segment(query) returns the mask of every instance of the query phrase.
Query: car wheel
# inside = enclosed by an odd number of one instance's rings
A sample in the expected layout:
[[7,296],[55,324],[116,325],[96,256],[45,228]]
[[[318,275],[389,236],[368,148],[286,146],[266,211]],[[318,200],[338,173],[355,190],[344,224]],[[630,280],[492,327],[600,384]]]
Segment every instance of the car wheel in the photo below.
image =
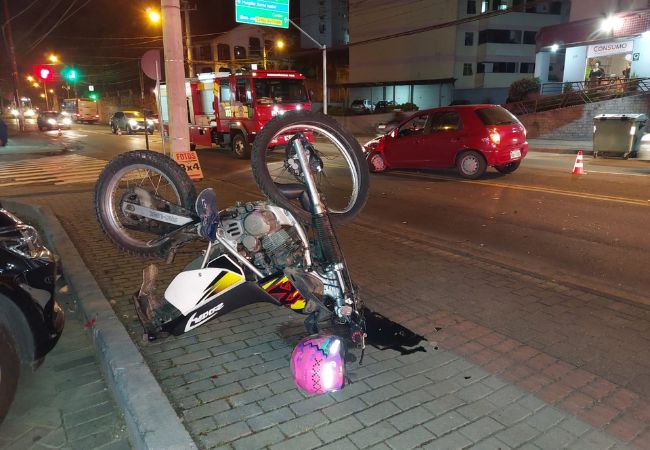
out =
[[14,398],[17,387],[20,368],[20,360],[17,352],[16,345],[12,336],[4,326],[0,324],[0,424],[3,421]]
[[111,130],[112,134],[116,134],[117,132],[117,130],[114,124],[111,124]]
[[458,156],[456,164],[458,170],[461,177],[468,179],[477,179],[483,176],[487,168],[487,164],[483,156],[479,153],[475,151],[465,151]]
[[370,155],[368,159],[368,163],[370,171],[374,173],[380,173],[386,171],[387,167],[385,161],[383,157],[380,153],[375,152]]
[[502,165],[498,165],[494,168],[499,172],[503,174],[509,174],[513,172],[519,168],[521,161],[522,160],[519,160]]
[[246,140],[242,133],[238,133],[233,136],[232,141],[232,147],[233,153],[237,159],[250,159],[251,153],[251,146]]
[[0,140],[0,147],[2,147],[6,146],[7,142],[5,140],[1,139]]
[[126,127],[126,131],[128,135],[130,135],[134,134],[134,132],[131,127],[127,124]]

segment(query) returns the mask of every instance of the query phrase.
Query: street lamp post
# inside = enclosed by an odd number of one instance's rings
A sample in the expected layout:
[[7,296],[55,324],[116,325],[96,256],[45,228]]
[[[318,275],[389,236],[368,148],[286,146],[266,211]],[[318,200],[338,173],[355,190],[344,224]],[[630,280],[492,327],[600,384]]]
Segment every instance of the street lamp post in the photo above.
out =
[[327,68],[326,49],[326,45],[320,43],[313,38],[306,32],[290,19],[289,18],[289,22],[294,26],[304,35],[318,46],[322,50],[323,78],[323,113],[327,115],[327,105],[328,101],[327,86]]

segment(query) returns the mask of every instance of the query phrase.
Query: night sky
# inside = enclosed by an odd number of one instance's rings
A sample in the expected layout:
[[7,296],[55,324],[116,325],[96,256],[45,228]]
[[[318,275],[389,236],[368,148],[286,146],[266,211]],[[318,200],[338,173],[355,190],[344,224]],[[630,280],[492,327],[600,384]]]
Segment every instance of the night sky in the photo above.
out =
[[[114,86],[127,85],[131,79],[138,77],[137,66],[139,57],[148,49],[162,46],[160,26],[151,25],[143,12],[149,5],[159,9],[159,2],[142,0],[8,0],[11,18],[17,15],[11,22],[21,80],[34,70],[35,65],[47,62],[46,58],[51,53],[56,53],[65,64],[77,67],[84,76],[84,80]],[[235,26],[234,0],[194,0],[197,10],[190,14],[192,35],[224,32]],[[0,51],[0,88],[4,93],[10,85],[11,74],[9,56],[3,44]],[[292,0],[291,5],[291,16],[294,21],[299,22],[299,0]],[[5,23],[4,11],[0,8],[1,22]]]

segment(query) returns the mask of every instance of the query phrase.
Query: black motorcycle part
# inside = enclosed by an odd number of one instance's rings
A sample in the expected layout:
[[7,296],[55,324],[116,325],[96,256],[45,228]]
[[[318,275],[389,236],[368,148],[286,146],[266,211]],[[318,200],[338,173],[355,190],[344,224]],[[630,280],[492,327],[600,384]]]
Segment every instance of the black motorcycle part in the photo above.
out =
[[324,130],[341,143],[349,157],[358,178],[358,193],[356,199],[349,209],[344,212],[332,213],[332,220],[336,223],[347,223],[354,219],[361,211],[367,200],[369,192],[369,170],[360,145],[356,138],[346,130],[334,119],[321,113],[304,111],[290,111],[269,121],[255,139],[251,158],[253,175],[258,186],[272,202],[285,209],[289,210],[297,219],[306,224],[311,222],[311,212],[292,202],[283,194],[282,190],[274,180],[267,165],[268,147],[270,143],[279,131],[291,127],[312,126]]
[[[131,255],[145,257],[160,257],[164,258],[170,249],[169,241],[157,239],[154,245],[148,240],[131,237],[125,230],[129,229],[128,221],[120,216],[119,207],[115,207],[114,217],[111,216],[108,205],[115,200],[111,197],[118,188],[115,184],[119,181],[115,179],[122,170],[130,167],[151,170],[156,173],[163,174],[175,189],[178,195],[179,206],[187,210],[191,210],[195,203],[196,193],[194,185],[185,171],[181,169],[175,161],[157,152],[141,150],[137,150],[121,154],[109,162],[100,174],[95,189],[95,206],[97,218],[105,234],[119,250]],[[167,224],[150,220],[149,222],[159,224],[166,232],[170,231]],[[152,233],[153,237],[161,233]]]
[[326,264],[335,264],[343,261],[342,253],[338,244],[334,230],[328,214],[322,214],[313,216],[313,224],[317,236],[317,240],[320,244]]

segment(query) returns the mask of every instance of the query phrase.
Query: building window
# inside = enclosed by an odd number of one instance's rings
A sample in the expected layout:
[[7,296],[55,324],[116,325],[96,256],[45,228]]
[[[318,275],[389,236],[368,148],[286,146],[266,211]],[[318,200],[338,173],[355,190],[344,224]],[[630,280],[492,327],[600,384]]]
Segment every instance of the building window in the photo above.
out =
[[470,63],[464,63],[463,66],[463,76],[469,76],[473,75],[473,71],[472,64]]
[[488,11],[489,9],[489,0],[482,0],[481,5],[481,13],[484,13]]
[[523,36],[523,43],[526,44],[532,45],[536,44],[535,37],[536,39],[536,32],[534,31],[524,31]]
[[495,73],[516,73],[516,68],[517,64],[513,62],[495,62],[494,64],[493,62],[493,67],[492,72]]
[[324,23],[320,23],[319,26],[319,32],[320,34],[324,34],[326,31],[326,24]]
[[558,15],[561,14],[562,10],[562,2],[558,1],[553,1],[551,4],[550,10],[550,14]]
[[234,49],[234,58],[238,60],[241,59],[246,59],[246,48],[242,46],[235,46]]
[[520,66],[520,73],[534,73],[535,69],[535,63],[521,63]]
[[508,8],[507,0],[493,0],[492,9],[495,11],[500,10],[504,10]]
[[501,30],[490,29],[486,30],[479,31],[478,44],[491,43],[520,44],[521,44],[522,40],[522,31],[516,30]]
[[219,61],[227,61],[231,59],[230,52],[230,46],[227,44],[218,44],[217,47],[217,56]]
[[477,64],[477,73],[517,73],[517,63],[511,62],[483,62]]
[[476,14],[476,0],[468,0],[467,3],[467,14]]
[[203,61],[211,61],[213,58],[212,52],[212,48],[210,45],[207,45],[199,47],[199,59]]
[[260,39],[256,37],[250,37],[249,40],[249,53],[251,58],[257,57],[261,57],[262,56]]
[[474,38],[473,40],[474,33],[472,32],[465,32],[465,46],[473,46],[473,44]]

